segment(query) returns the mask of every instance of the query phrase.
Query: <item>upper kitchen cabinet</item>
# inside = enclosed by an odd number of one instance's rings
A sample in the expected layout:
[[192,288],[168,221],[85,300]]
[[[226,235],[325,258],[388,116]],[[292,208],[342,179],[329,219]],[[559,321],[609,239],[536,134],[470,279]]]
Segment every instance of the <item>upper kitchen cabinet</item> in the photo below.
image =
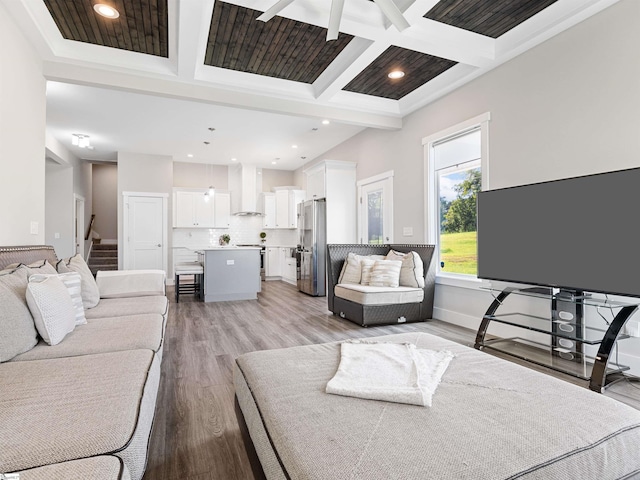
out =
[[228,228],[230,216],[230,196],[229,192],[222,192],[216,191],[211,198],[204,195],[205,189],[180,189],[174,191],[173,228]]
[[261,192],[261,202],[262,206],[261,210],[263,214],[263,228],[267,229],[271,229],[276,228],[276,198],[274,193],[268,192]]
[[275,187],[275,228],[293,229],[297,228],[297,204],[304,201],[305,193],[303,190],[297,189],[290,187]]
[[214,228],[214,204],[210,199],[208,202],[203,189],[198,191],[174,191],[174,219],[173,226],[176,228]]
[[356,225],[357,219],[356,162],[325,160],[305,170],[306,184],[306,199],[321,198],[326,198],[327,232],[327,243],[357,243],[357,237]]
[[230,224],[231,210],[231,196],[230,192],[216,191],[213,198],[214,210],[214,228],[229,228]]

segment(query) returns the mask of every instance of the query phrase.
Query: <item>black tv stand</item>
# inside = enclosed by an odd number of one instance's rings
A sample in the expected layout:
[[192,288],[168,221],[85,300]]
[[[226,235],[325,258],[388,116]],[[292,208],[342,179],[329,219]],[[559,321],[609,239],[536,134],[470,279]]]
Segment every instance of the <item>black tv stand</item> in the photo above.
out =
[[[617,302],[606,299],[599,299],[580,291],[556,289],[545,287],[532,287],[526,288],[508,287],[502,290],[489,289],[495,298],[483,317],[476,336],[475,348],[480,350],[489,349],[506,354],[589,381],[589,389],[601,393],[616,376],[630,367],[614,363],[610,357],[613,348],[618,340],[629,337],[622,334],[622,330],[627,321],[638,308],[638,304]],[[542,299],[551,302],[551,316],[543,317],[521,312],[497,313],[511,294]],[[495,337],[487,338],[487,331],[492,323],[507,325],[549,336],[550,341],[546,343],[517,336],[506,338]],[[607,329],[587,326],[583,323],[583,312],[586,307],[605,307],[615,313],[614,317],[609,323]],[[585,353],[585,346],[598,347],[597,353],[591,356]]]

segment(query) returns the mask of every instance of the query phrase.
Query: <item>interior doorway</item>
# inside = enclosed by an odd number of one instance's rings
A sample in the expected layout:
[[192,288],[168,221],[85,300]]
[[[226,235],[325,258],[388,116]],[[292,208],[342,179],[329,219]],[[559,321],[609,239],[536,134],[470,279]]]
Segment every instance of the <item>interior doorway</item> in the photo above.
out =
[[85,198],[74,193],[74,227],[75,249],[75,253],[80,255],[85,258]]
[[359,243],[368,244],[384,244],[393,242],[393,170],[358,182],[358,207]]

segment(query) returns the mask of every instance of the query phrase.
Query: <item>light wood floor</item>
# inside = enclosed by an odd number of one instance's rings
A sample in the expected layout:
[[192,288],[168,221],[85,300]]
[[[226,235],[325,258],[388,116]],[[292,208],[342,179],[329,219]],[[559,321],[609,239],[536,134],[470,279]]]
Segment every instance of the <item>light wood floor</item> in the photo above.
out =
[[[197,302],[190,296],[183,296],[179,304],[175,303],[172,293],[164,347],[162,370],[154,428],[151,436],[149,457],[145,480],[196,480],[215,479],[219,480],[254,479],[240,434],[234,410],[233,363],[237,356],[251,351],[327,342],[351,338],[417,331],[428,332],[472,347],[476,332],[435,320],[422,323],[363,328],[333,315],[327,311],[326,297],[311,297],[297,291],[295,287],[279,281],[262,282],[263,290],[257,301],[207,303]],[[622,385],[614,395],[638,408],[640,393],[636,386]]]

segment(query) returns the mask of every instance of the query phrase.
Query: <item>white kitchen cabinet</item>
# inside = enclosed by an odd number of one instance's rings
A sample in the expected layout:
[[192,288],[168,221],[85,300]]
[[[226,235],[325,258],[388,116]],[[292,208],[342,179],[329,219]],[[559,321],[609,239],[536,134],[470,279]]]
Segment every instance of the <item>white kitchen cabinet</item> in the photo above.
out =
[[265,276],[271,280],[277,280],[279,279],[291,284],[296,285],[297,281],[296,260],[291,253],[295,251],[295,247],[266,247],[266,255]]
[[265,270],[265,277],[282,277],[281,256],[281,247],[266,247]]
[[326,198],[326,233],[327,243],[349,244],[357,242],[357,200],[356,163],[344,161],[325,160],[305,170],[306,184],[306,199],[321,198]]
[[263,228],[268,229],[276,228],[276,198],[274,193],[266,192],[262,192],[262,202],[263,224]]
[[296,260],[290,253],[291,248],[284,248],[284,253],[282,273],[282,279],[287,282],[296,285],[297,283]]
[[176,191],[174,197],[174,220],[173,224],[175,228],[214,228],[214,203],[210,200],[207,202],[203,191]]
[[213,198],[214,212],[214,228],[229,228],[230,224],[231,210],[231,194],[228,192],[215,191]]
[[293,229],[297,228],[297,204],[303,201],[305,193],[303,190],[286,188],[287,187],[277,187],[275,190],[276,215],[275,228]]

